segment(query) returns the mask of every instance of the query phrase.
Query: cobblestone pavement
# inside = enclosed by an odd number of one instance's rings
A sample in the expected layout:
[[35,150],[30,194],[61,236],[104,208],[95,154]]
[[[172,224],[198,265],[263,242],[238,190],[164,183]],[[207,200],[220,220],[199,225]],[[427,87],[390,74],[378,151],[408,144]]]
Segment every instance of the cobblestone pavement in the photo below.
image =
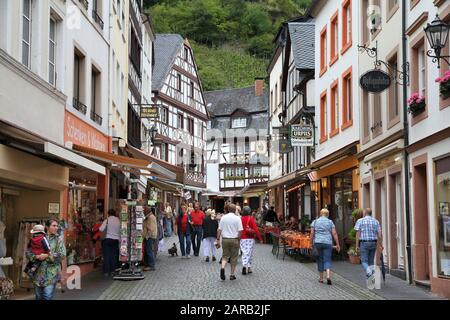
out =
[[[333,286],[318,283],[318,276],[312,264],[303,264],[288,257],[283,261],[280,256],[278,260],[271,254],[271,245],[257,244],[254,259],[253,273],[245,276],[241,274],[242,265],[238,263],[237,274],[237,280],[229,281],[229,264],[226,270],[227,278],[224,282],[219,279],[219,262],[205,262],[201,256],[188,259],[181,259],[181,257],[169,257],[167,251],[158,253],[156,271],[145,272],[146,279],[139,281],[115,281],[98,299],[115,300],[121,299],[134,300],[150,300],[157,299],[180,300],[243,300],[251,299],[306,300],[327,299],[350,300],[373,300],[382,298],[374,293],[351,282],[336,274],[333,275]],[[174,237],[165,242],[171,244],[176,241]],[[221,249],[216,256],[221,257]]]

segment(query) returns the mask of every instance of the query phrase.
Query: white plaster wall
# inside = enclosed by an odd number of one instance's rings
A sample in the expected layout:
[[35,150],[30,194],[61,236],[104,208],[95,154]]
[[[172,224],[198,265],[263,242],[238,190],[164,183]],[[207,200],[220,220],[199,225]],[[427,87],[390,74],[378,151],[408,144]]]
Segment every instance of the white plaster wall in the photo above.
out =
[[[357,49],[359,30],[358,22],[359,10],[359,1],[352,0],[352,47],[346,51],[344,55],[339,54],[339,60],[334,64],[321,76],[320,75],[320,33],[324,26],[327,25],[327,32],[328,50],[330,47],[330,19],[335,12],[339,9],[339,21],[341,21],[341,12],[342,10],[341,1],[327,1],[318,14],[315,22],[316,26],[315,33],[316,58],[315,90],[316,122],[318,129],[318,140],[320,140],[320,96],[326,89],[328,94],[327,98],[328,100],[327,106],[330,111],[330,87],[332,82],[339,78],[340,115],[340,126],[342,126],[342,74],[350,67],[352,67],[353,95],[353,125],[343,131],[341,129],[339,134],[318,145],[316,156],[316,161],[330,154],[353,142],[359,141],[359,92],[354,88],[359,88],[359,81],[358,76],[359,72],[358,59],[359,58]],[[342,23],[339,23],[339,52],[342,47]],[[330,128],[330,117],[327,116],[328,128]],[[330,59],[327,57],[328,65]]]
[[208,163],[206,167],[207,167],[207,189],[210,191],[216,192],[220,192],[220,180],[219,163]]
[[[269,151],[270,159],[270,176],[269,181],[274,180],[282,176],[282,159],[281,155],[271,150],[277,138],[274,137],[274,132],[272,128],[281,126],[278,116],[279,113],[282,112],[281,108],[275,108],[279,106],[272,106],[272,113],[269,115],[270,119],[270,134],[272,138],[271,141],[271,147]],[[270,92],[274,92],[273,104],[275,102],[275,88],[276,84],[279,92],[280,90],[280,77],[282,74],[282,68],[283,54],[280,54],[270,74],[269,95],[269,104],[270,102]],[[282,97],[278,97],[278,105],[281,98]]]
[[[65,56],[66,56],[65,83],[66,83],[64,92],[68,96],[66,107],[79,116],[87,123],[106,134],[108,134],[109,89],[109,55],[110,50],[109,37],[109,12],[110,10],[109,1],[102,1],[104,28],[101,32],[92,18],[92,2],[89,2],[89,7],[88,12],[78,6],[79,1],[71,0],[66,2],[67,7],[73,9],[72,5],[77,5],[77,9],[81,17],[79,25],[66,29]],[[79,99],[89,108],[84,116],[72,107],[73,99],[74,61],[74,48],[77,47],[85,56],[85,74],[84,88],[85,95]],[[96,111],[103,119],[102,127],[93,121],[90,116],[91,110],[91,66],[94,65],[101,73],[101,110]]]

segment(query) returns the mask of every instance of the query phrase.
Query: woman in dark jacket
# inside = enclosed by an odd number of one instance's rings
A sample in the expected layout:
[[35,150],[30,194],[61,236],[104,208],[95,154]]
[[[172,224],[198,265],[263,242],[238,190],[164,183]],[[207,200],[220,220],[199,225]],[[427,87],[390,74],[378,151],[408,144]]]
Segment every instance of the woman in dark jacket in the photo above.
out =
[[191,235],[192,221],[190,215],[187,210],[187,207],[184,203],[181,207],[181,211],[176,220],[178,234],[182,256],[182,258],[190,258],[191,242]]
[[203,221],[203,244],[204,256],[206,257],[205,261],[208,262],[210,261],[210,256],[212,256],[212,261],[216,261],[215,255],[216,253],[215,241],[217,236],[218,224],[217,220],[213,219],[213,216],[215,216],[215,211],[210,209],[206,210],[206,215]]

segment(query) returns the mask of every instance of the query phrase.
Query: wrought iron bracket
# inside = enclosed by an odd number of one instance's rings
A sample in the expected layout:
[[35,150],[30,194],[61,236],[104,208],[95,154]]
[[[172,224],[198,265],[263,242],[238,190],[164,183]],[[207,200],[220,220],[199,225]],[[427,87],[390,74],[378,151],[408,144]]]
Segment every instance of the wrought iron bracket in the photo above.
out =
[[440,61],[443,60],[450,66],[450,60],[447,59],[450,59],[450,56],[437,56],[432,54],[433,52],[433,50],[428,50],[426,54],[427,54],[428,57],[432,58],[432,62],[435,63],[437,62],[438,64],[438,69],[440,69],[440,65],[441,65]]
[[375,47],[370,48],[364,45],[363,46],[357,45],[359,53],[366,53],[370,57],[375,59],[374,64],[375,69],[379,69],[383,66],[385,66],[387,70],[393,73],[392,80],[398,84],[404,86],[408,86],[410,83],[410,66],[409,62],[407,62],[401,66],[401,70],[400,70],[386,62],[378,59],[378,40]]

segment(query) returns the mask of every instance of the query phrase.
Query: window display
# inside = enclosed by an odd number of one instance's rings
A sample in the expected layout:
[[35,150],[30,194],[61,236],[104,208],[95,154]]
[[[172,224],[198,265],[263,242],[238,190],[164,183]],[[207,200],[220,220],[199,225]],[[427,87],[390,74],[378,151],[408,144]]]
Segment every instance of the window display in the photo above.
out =
[[103,218],[97,209],[97,194],[95,188],[88,188],[76,186],[72,186],[69,191],[68,229],[66,242],[67,252],[67,261],[69,265],[91,262],[94,262],[95,258],[95,245],[93,237],[93,226]]
[[436,206],[437,210],[438,230],[438,245],[437,249],[438,257],[438,274],[442,277],[450,277],[450,214],[449,210],[450,196],[450,157],[437,161],[436,162],[436,173],[437,175],[436,180],[437,186],[436,193],[437,201]]

